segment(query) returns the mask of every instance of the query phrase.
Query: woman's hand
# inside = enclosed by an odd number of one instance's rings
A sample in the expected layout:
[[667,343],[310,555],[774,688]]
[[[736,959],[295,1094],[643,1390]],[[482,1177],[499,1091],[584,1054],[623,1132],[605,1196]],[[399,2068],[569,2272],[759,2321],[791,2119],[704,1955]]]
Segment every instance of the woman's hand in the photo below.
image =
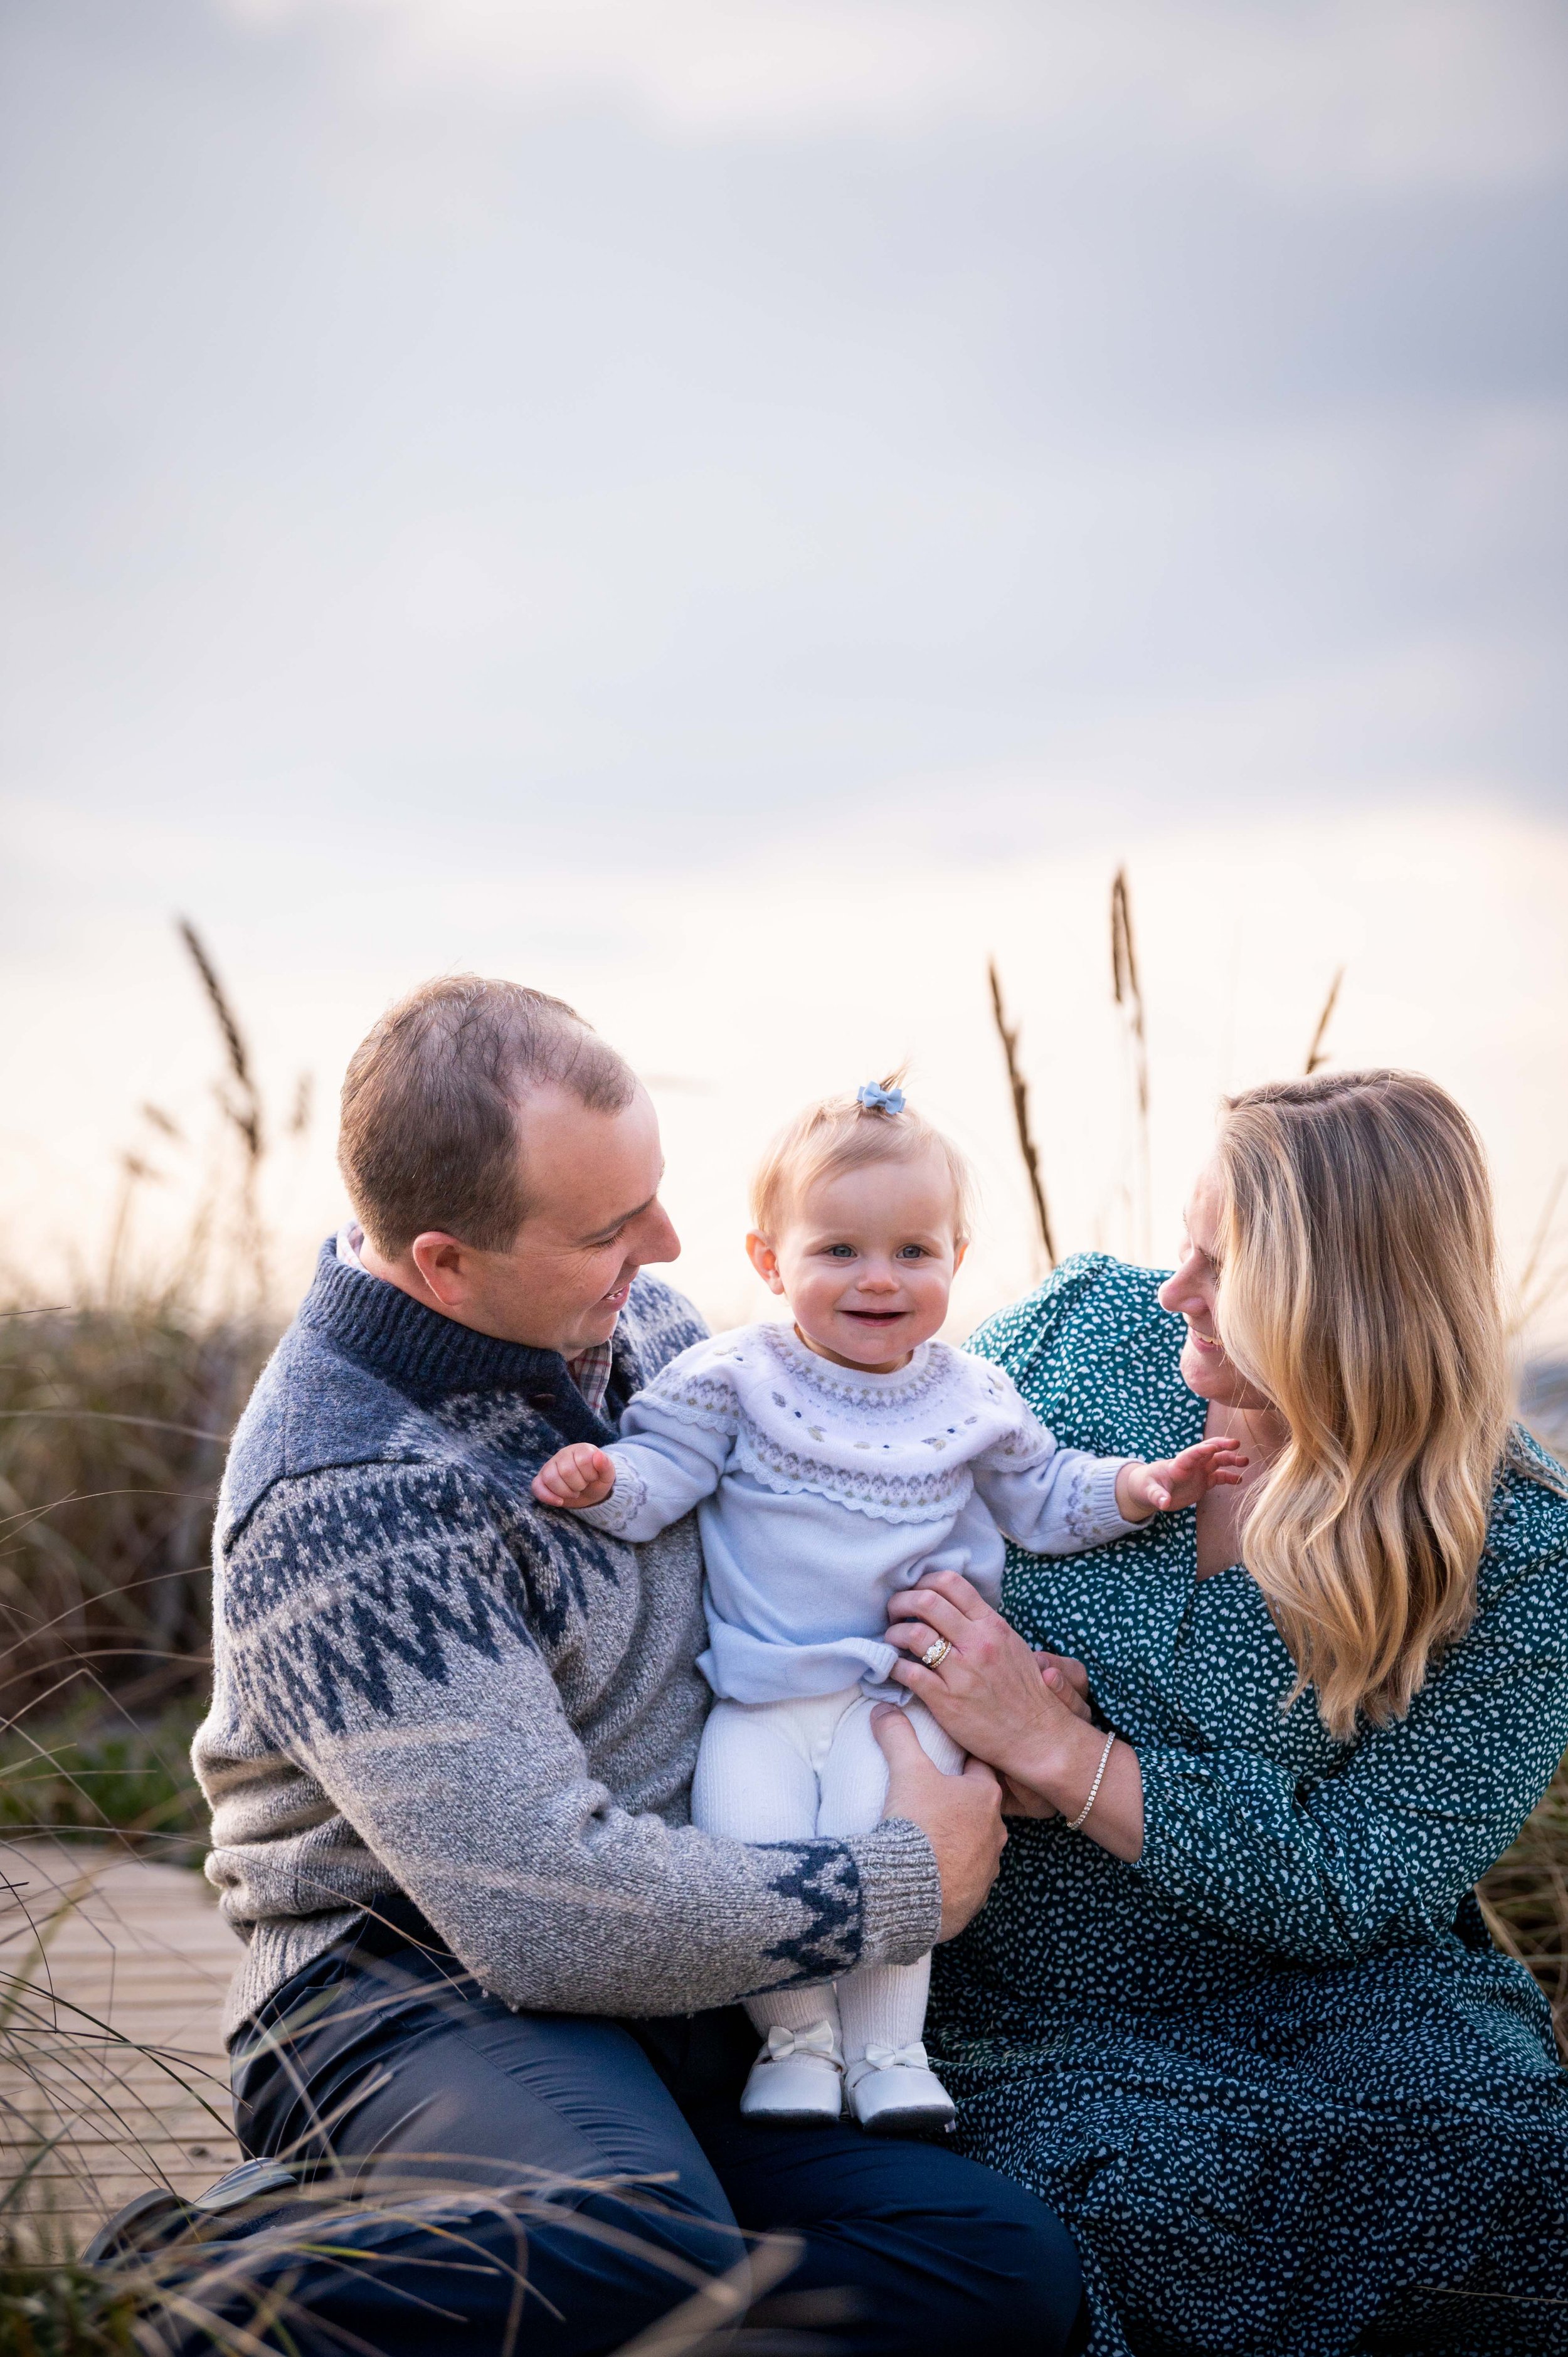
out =
[[[1053,1655],[1038,1656],[960,1573],[940,1572],[892,1600],[888,1641],[912,1658],[897,1663],[892,1677],[926,1703],[943,1727],[965,1749],[1015,1781],[1035,1781],[1029,1772],[1062,1730],[1090,1720],[1083,1665]],[[935,1664],[925,1665],[918,1656],[942,1648],[948,1649]]]
[[[967,1752],[994,1767],[1021,1814],[1079,1814],[1100,1766],[1106,1734],[1091,1722],[1084,1666],[1063,1656],[1036,1654],[961,1574],[942,1571],[892,1600],[888,1640],[909,1657],[895,1665],[892,1677],[925,1703],[940,1724]],[[1142,1781],[1135,1755],[1125,1743],[1115,1746],[1085,1832],[1124,1859],[1139,1857],[1143,1841]]]
[[[1072,1657],[1059,1655],[1044,1649],[1035,1649],[1034,1657],[1041,1675],[1057,1698],[1086,1724],[1093,1725],[1093,1716],[1089,1696],[1088,1674],[1083,1663]],[[1004,1814],[1038,1819],[1058,1817],[1061,1812],[1033,1788],[1003,1777]]]

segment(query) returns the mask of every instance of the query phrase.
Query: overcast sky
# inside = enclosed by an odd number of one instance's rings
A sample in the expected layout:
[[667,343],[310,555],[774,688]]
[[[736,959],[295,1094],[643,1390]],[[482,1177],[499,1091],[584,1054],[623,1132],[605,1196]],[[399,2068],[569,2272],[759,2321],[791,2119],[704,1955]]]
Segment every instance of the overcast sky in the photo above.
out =
[[381,828],[595,823],[596,856],[693,850],[911,791],[932,817],[1092,798],[1496,796],[1561,809],[1568,13],[1509,0],[3,0],[8,791],[20,799],[235,832],[338,814]]
[[[10,1045],[6,1137],[113,1135],[177,987],[167,919],[193,910],[285,1067],[331,1060],[387,990],[435,965],[501,955],[523,975],[586,971],[599,923],[680,929],[686,879],[854,877],[886,897],[903,876],[1213,841],[1298,818],[1329,829],[1388,812],[1422,829],[1444,807],[1538,830],[1567,823],[1563,734],[1568,16],[1557,0],[0,0],[0,291],[5,726],[0,968],[27,1035]],[[788,1000],[733,967],[721,995],[764,1029]],[[1326,939],[1289,990],[1310,998],[1337,953]],[[788,969],[789,906],[757,948]],[[884,896],[882,954],[910,954]]]

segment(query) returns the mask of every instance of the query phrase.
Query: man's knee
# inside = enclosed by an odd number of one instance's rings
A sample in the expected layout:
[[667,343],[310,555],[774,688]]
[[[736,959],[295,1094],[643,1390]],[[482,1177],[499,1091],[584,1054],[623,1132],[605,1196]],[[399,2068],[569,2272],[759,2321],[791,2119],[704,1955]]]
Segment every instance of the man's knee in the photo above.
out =
[[715,2216],[703,2204],[685,2201],[665,2188],[615,2187],[575,2200],[548,2217],[554,2205],[547,2203],[532,2222],[532,2239],[547,2233],[565,2265],[581,2267],[592,2254],[594,2265],[603,2265],[602,2252],[613,2248],[619,2255],[618,2274],[628,2285],[650,2287],[660,2310],[673,2301],[662,2296],[671,2287],[680,2298],[719,2276],[736,2276],[737,2287],[746,2287],[747,2239],[726,2213]]
[[1074,2330],[1083,2298],[1081,2270],[1076,2248],[1067,2228],[1047,2207],[1020,2188],[1008,2184],[1007,2192],[1015,2199],[993,2223],[999,2277],[996,2326],[989,2345],[997,2352],[1016,2351],[1021,2357],[1062,2357],[1075,2345]]
[[[386,2197],[317,2208],[294,2228],[274,2228],[219,2247],[211,2287],[200,2287],[200,2308],[220,2325],[236,2324],[258,2346],[303,2357],[340,2357],[346,2346],[379,2357],[429,2357],[433,2314],[460,2331],[467,2357],[508,2357],[521,2344],[534,2357],[599,2357],[635,2339],[717,2278],[731,2277],[713,2308],[712,2324],[731,2322],[750,2297],[743,2239],[733,2225],[628,2186],[552,2201],[470,2191],[400,2202]],[[202,2357],[209,2343],[202,2334],[172,2336],[178,2357]]]
[[1075,2328],[1083,2298],[1082,2271],[1072,2238],[1056,2213],[1026,2189],[989,2170],[972,2165],[955,2201],[932,2205],[922,2229],[933,2258],[945,2249],[951,2252],[951,2281],[962,2287],[950,2321],[956,2333],[972,2330],[991,2357],[1065,2357],[1076,2345]]
[[804,2244],[801,2262],[779,2289],[793,2300],[807,2294],[843,2298],[858,2319],[850,2345],[898,2357],[950,2357],[953,2349],[972,2346],[992,2357],[1067,2357],[1081,2294],[1080,2269],[1071,2238],[1046,2205],[1020,2185],[938,2146],[869,2137],[846,2130],[760,2129],[725,2106],[700,2115],[699,2133],[743,2227],[798,2233]]

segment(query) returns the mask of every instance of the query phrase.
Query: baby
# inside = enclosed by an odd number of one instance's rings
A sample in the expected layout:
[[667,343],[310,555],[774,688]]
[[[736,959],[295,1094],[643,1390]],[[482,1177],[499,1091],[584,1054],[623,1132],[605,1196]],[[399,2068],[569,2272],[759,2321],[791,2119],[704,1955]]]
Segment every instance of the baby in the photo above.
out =
[[[1233,1479],[1231,1444],[1208,1440],[1155,1465],[1060,1448],[997,1367],[937,1340],[969,1230],[967,1167],[956,1149],[886,1082],[809,1109],[776,1141],[757,1178],[747,1252],[765,1283],[787,1302],[794,1324],[757,1323],[686,1350],[628,1405],[612,1448],[577,1443],[555,1453],[534,1480],[534,1496],[630,1541],[646,1541],[696,1507],[704,1551],[709,1645],[699,1664],[717,1697],[705,1725],[693,1790],[693,1820],[706,1830],[754,1844],[865,1832],[881,1817],[888,1779],[870,1718],[879,1700],[903,1705],[926,1753],[947,1774],[961,1770],[964,1756],[925,1706],[890,1679],[899,1653],[886,1641],[889,1599],[936,1570],[959,1569],[993,1606],[1000,1602],[1004,1536],[1036,1554],[1066,1555],[1101,1545],[1162,1512],[1195,1504],[1213,1480]],[[955,2114],[921,2044],[929,1957],[909,1966],[866,1966],[832,1983],[753,1996],[746,2009],[766,2040],[741,2100],[746,2114],[819,2125],[849,2105],[863,2128],[900,2133],[940,2131]]]

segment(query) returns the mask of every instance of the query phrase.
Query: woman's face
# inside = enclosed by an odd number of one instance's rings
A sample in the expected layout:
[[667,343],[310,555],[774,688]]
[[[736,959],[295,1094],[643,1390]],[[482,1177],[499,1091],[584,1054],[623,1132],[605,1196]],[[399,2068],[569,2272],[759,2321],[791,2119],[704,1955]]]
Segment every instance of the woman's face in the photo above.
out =
[[1179,1362],[1182,1378],[1196,1394],[1222,1405],[1253,1409],[1265,1408],[1269,1404],[1232,1363],[1218,1340],[1215,1309],[1219,1278],[1218,1252],[1223,1191],[1217,1164],[1211,1163],[1200,1175],[1187,1207],[1186,1249],[1181,1265],[1158,1292],[1160,1306],[1186,1318],[1188,1329]]

